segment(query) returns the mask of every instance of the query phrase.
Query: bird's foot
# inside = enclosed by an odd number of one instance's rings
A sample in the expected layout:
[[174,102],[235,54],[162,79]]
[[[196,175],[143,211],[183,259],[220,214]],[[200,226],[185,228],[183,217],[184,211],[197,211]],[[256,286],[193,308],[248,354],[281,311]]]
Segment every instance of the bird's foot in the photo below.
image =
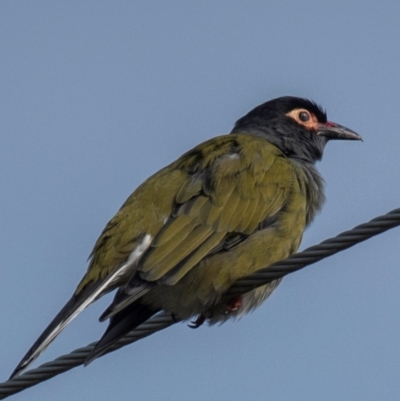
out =
[[199,315],[198,315],[196,319],[192,321],[191,320],[191,324],[188,324],[188,327],[195,329],[203,325],[206,319],[206,315],[207,314],[203,313]]

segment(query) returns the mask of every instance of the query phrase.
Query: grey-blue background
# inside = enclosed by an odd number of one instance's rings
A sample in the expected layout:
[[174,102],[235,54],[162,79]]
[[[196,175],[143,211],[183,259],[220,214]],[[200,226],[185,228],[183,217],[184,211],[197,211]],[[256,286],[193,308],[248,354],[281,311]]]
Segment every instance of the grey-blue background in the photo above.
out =
[[[234,121],[254,106],[273,97],[290,94],[312,98],[326,108],[330,119],[354,129],[364,137],[365,143],[330,142],[319,169],[327,181],[327,202],[321,215],[304,236],[303,248],[400,206],[399,162],[400,142],[400,1],[371,2],[345,0],[275,1],[33,1],[3,0],[0,4],[0,220],[0,262],[1,270],[0,313],[0,379],[5,380],[33,341],[70,296],[86,268],[86,259],[101,229],[135,187],[147,177],[201,141],[230,131]],[[175,399],[206,400],[398,400],[400,391],[399,245],[400,229],[396,229],[289,277],[260,309],[238,322],[190,331],[183,323],[94,362],[87,368],[78,368],[15,396],[14,400],[148,400]],[[109,299],[103,299],[76,319],[38,360],[39,364],[99,338],[105,327],[96,320]]]

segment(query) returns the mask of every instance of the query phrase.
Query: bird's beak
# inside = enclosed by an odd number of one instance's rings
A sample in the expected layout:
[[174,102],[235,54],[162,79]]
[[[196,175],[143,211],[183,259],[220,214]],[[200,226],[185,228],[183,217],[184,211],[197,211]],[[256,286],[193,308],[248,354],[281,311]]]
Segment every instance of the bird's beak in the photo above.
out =
[[318,125],[317,130],[317,135],[325,137],[330,140],[335,139],[358,140],[362,141],[362,137],[355,132],[350,129],[335,123],[327,121],[327,123]]

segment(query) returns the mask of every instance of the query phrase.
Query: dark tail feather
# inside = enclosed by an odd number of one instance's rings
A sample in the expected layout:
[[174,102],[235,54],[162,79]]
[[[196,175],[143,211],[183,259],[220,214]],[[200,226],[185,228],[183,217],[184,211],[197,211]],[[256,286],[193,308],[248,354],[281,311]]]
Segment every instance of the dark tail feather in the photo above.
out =
[[154,287],[154,283],[145,283],[144,285],[136,286],[132,292],[127,293],[124,288],[118,290],[111,305],[106,309],[100,317],[98,321],[102,322],[110,318],[115,315],[123,309],[124,309],[130,304],[134,302],[145,294],[149,291]]
[[28,351],[17,366],[10,377],[10,379],[16,376],[37,358],[50,344],[66,326],[73,319],[92,302],[96,299],[91,296],[96,293],[97,285],[90,285],[77,295],[73,295],[51,322]]
[[136,301],[111,317],[108,328],[86,360],[84,364],[86,366],[94,360],[108,351],[110,347],[114,345],[117,341],[126,335],[131,331],[160,311],[160,309],[154,309],[139,302],[141,301]]

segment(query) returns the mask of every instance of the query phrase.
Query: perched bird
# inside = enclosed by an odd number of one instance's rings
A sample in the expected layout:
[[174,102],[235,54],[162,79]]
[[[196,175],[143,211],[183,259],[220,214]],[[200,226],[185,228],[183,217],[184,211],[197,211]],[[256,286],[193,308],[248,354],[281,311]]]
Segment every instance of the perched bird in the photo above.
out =
[[193,326],[197,327],[207,320],[210,324],[241,315],[255,308],[268,297],[278,284],[279,280],[232,299],[225,299],[223,295],[236,280],[270,264],[286,258],[298,249],[304,230],[312,221],[324,202],[323,180],[313,165],[322,158],[325,145],[330,139],[345,139],[360,140],[360,136],[349,129],[328,121],[325,112],[312,101],[294,97],[282,97],[262,104],[237,121],[231,133],[208,140],[183,155],[177,160],[152,176],[136,189],[106,226],[94,246],[87,271],[71,298],[37,340],[13,372],[12,377],[28,366],[81,311],[104,294],[117,289],[114,300],[100,318],[101,322],[109,318],[109,326],[87,361],[101,355],[120,338],[161,310],[183,319],[194,318]]

